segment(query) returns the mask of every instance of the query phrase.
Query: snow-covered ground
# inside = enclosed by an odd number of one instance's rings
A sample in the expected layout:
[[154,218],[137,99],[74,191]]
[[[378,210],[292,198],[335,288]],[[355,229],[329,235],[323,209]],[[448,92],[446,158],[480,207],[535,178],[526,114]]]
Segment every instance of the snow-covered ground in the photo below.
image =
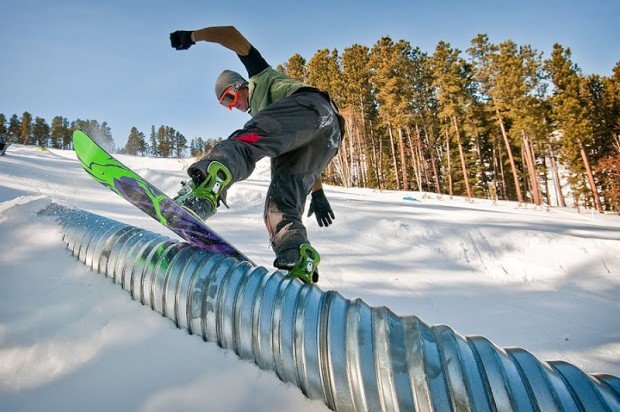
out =
[[[322,255],[320,288],[338,291],[348,298],[361,297],[373,306],[385,305],[400,315],[413,314],[430,324],[444,323],[465,335],[481,334],[500,346],[521,346],[543,360],[565,360],[589,372],[620,373],[620,217],[565,209],[537,210],[506,202],[468,201],[414,192],[387,192],[329,187],[326,191],[337,217],[330,228],[319,228],[314,218],[307,219],[309,236]],[[0,351],[0,411],[98,410],[133,411],[188,410],[327,410],[321,402],[307,400],[299,390],[231,353],[175,328],[172,322],[138,303],[108,279],[89,270],[65,249],[58,226],[50,219],[35,214],[52,201],[76,207],[173,237],[173,234],[90,178],[81,168],[72,151],[47,150],[13,144],[0,160]],[[262,206],[268,183],[268,163],[262,161],[252,177],[229,190],[230,210],[221,210],[209,224],[259,264],[270,267],[273,257],[262,221]],[[174,193],[190,160],[152,159],[118,155],[120,159],[170,195]]]

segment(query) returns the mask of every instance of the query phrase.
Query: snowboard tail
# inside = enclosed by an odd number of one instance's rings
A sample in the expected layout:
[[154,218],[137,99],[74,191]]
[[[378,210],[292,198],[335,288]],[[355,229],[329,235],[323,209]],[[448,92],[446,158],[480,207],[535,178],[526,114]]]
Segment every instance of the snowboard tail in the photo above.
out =
[[224,254],[252,263],[252,261],[209,227],[135,172],[130,169],[108,153],[82,131],[76,130],[73,135],[74,148],[83,168],[97,181],[122,197],[194,246],[205,249],[211,252]]

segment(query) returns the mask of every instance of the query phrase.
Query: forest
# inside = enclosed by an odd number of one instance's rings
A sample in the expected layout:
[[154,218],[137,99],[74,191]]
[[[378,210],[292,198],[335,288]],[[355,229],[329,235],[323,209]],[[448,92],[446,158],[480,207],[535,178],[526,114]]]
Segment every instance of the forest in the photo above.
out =
[[462,51],[441,40],[431,55],[403,40],[396,41],[384,36],[371,47],[356,44],[341,51],[324,49],[318,51],[307,61],[297,53],[278,68],[289,76],[329,91],[346,119],[346,135],[340,151],[328,169],[327,180],[335,184],[386,189],[427,191],[441,195],[513,200],[538,205],[583,206],[600,211],[620,211],[620,61],[616,64],[610,76],[584,75],[572,58],[571,50],[556,43],[547,59],[530,45],[519,45],[509,40],[493,44],[484,33],[473,38],[467,51]]
[[[308,59],[296,53],[276,68],[291,77],[329,92],[346,120],[346,131],[341,148],[324,173],[326,182],[347,187],[365,187],[383,190],[411,190],[435,193],[439,196],[462,196],[468,199],[481,198],[516,201],[520,204],[585,207],[599,212],[620,210],[620,61],[608,76],[596,74],[585,75],[573,60],[570,48],[555,43],[549,57],[529,45],[520,45],[510,40],[494,43],[483,33],[471,40],[468,50],[460,50],[443,41],[439,42],[432,53],[424,52],[406,40],[395,41],[386,35],[370,46],[355,44],[341,51],[321,49]],[[0,115],[0,132],[15,142],[69,149],[72,130],[79,128],[94,136],[107,148],[114,149],[114,142],[108,125],[94,120],[70,120],[56,115],[49,126],[45,120],[25,112],[21,117]],[[161,157],[183,157],[189,148],[191,156],[201,156],[222,138],[195,138],[189,143],[183,134],[169,126],[152,127],[148,138],[134,127],[130,131],[123,153]]]

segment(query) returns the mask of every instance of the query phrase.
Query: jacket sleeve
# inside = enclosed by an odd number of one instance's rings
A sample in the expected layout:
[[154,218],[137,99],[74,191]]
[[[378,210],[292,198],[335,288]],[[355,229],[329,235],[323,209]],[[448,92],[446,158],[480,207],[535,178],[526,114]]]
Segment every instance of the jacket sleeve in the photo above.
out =
[[261,72],[269,66],[262,56],[234,26],[217,26],[215,27],[209,27],[199,30],[193,31],[192,36],[194,41],[204,41],[217,43],[233,51],[237,54],[244,65],[248,73],[249,78]]

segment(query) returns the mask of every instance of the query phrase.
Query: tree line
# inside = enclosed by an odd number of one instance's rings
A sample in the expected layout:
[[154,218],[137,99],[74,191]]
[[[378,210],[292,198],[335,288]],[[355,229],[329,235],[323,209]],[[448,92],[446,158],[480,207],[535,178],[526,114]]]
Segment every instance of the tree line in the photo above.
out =
[[356,44],[339,51],[326,49],[318,50],[308,61],[296,53],[277,69],[296,79],[329,92],[346,120],[346,132],[340,151],[327,169],[325,179],[338,185],[403,190],[417,190],[452,196],[478,197],[565,206],[570,195],[573,205],[620,212],[620,61],[610,76],[584,75],[572,58],[570,49],[556,43],[548,58],[529,45],[519,45],[509,40],[498,43],[491,42],[485,33],[473,38],[467,51],[462,51],[443,41],[438,43],[433,53],[424,52],[407,41],[382,37],[372,47]]
[[173,157],[181,158],[185,156],[188,149],[191,157],[201,157],[212,149],[218,142],[222,141],[222,137],[207,139],[200,137],[195,137],[189,143],[183,134],[171,127],[162,125],[156,131],[155,126],[151,126],[150,137],[147,143],[144,133],[140,132],[136,127],[132,127],[125,147],[119,152],[133,155],[137,155],[168,158]]
[[[485,33],[472,38],[469,49],[462,51],[441,40],[430,54],[404,40],[394,41],[387,35],[370,47],[354,44],[343,51],[323,49],[317,51],[308,61],[296,53],[277,69],[296,79],[329,92],[347,121],[343,145],[323,176],[327,182],[344,186],[433,192],[442,195],[512,200],[538,205],[583,206],[601,211],[620,211],[620,61],[609,76],[585,75],[573,60],[570,49],[556,43],[548,58],[530,45],[519,45],[510,40],[493,44]],[[72,130],[82,129],[111,151],[114,145],[108,123],[80,119],[70,122],[62,116],[54,117],[50,126],[41,118],[25,113],[20,117],[14,115],[8,120],[0,113],[0,132],[16,142],[59,148],[70,148]],[[134,126],[120,152],[161,157],[182,157],[188,149],[193,157],[207,153],[220,139],[193,138],[189,144],[184,135],[170,126],[151,127],[149,139]]]
[[6,136],[10,141],[27,145],[31,145],[61,149],[72,149],[72,135],[75,130],[82,130],[109,152],[117,152],[126,154],[159,157],[184,157],[189,148],[191,156],[200,156],[210,150],[222,138],[214,139],[204,139],[200,137],[192,139],[189,147],[187,140],[183,134],[169,126],[151,127],[150,136],[148,142],[144,133],[139,131],[136,127],[132,127],[129,133],[126,145],[117,149],[109,126],[105,121],[101,123],[96,120],[85,120],[79,119],[71,121],[62,116],[55,116],[49,125],[43,117],[33,117],[29,112],[25,112],[20,116],[14,114],[7,120],[5,115],[0,112],[0,136]]
[[70,149],[72,146],[72,135],[73,131],[78,129],[82,130],[94,139],[103,147],[110,151],[114,151],[114,144],[110,128],[106,122],[100,123],[95,120],[84,120],[78,119],[70,122],[68,119],[62,116],[55,116],[52,120],[51,125],[43,118],[38,116],[33,118],[32,114],[26,111],[20,117],[14,113],[7,121],[5,114],[0,113],[0,134],[10,141],[27,145],[33,145],[41,147],[50,147],[60,149]]

